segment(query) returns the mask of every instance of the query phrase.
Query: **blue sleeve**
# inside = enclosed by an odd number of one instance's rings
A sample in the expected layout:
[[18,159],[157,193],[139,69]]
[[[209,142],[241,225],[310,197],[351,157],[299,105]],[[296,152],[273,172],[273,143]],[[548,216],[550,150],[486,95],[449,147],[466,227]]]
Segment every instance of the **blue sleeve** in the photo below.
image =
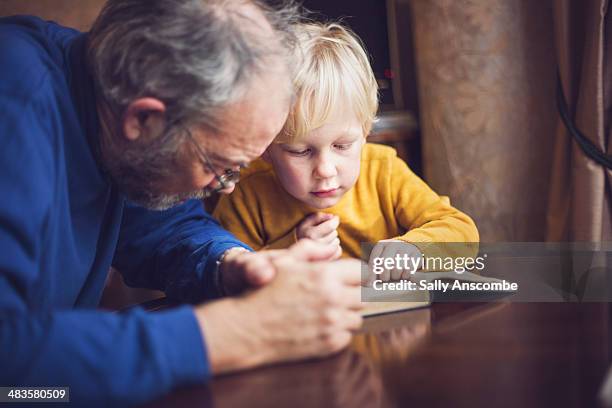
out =
[[[198,326],[191,308],[185,307],[158,313],[147,313],[138,309],[126,314],[118,314],[93,310],[60,310],[38,313],[25,310],[8,310],[3,307],[0,311],[0,358],[2,365],[0,372],[0,386],[70,386],[70,401],[78,406],[122,406],[142,403],[166,393],[178,386],[203,382],[210,378],[207,360]],[[4,297],[11,288],[3,277],[0,281],[0,291]]]
[[127,284],[131,286],[146,287],[163,291],[172,299],[184,302],[196,303],[204,299],[220,297],[216,282],[217,267],[216,262],[227,249],[234,247],[250,248],[224,229],[208,214],[204,211],[201,201],[191,200],[183,204],[165,211],[153,211],[131,204],[127,204],[124,213],[119,242],[113,264],[122,274]]
[[[138,310],[125,314],[70,309],[70,299],[65,299],[65,306],[38,303],[31,293],[40,290],[53,291],[55,285],[62,285],[62,271],[45,270],[46,261],[62,254],[46,253],[45,230],[53,210],[53,184],[56,173],[51,152],[37,136],[46,130],[38,126],[36,118],[19,111],[23,121],[14,121],[15,107],[1,100],[3,107],[0,113],[0,134],[3,144],[0,154],[0,190],[4,197],[0,203],[0,386],[70,386],[71,401],[91,405],[111,405],[142,402],[167,392],[181,384],[206,381],[210,376],[203,340],[192,310],[188,307],[157,314],[144,313]],[[46,278],[41,274],[53,274],[52,286],[44,288],[36,287]],[[28,137],[13,137],[27,130]]]
[[[140,403],[164,393],[181,384],[206,381],[210,377],[203,339],[191,308],[185,307],[158,314],[149,314],[139,310],[124,314],[72,309],[75,298],[53,296],[72,282],[62,281],[65,271],[53,269],[54,261],[63,254],[48,251],[51,221],[58,210],[54,202],[57,193],[54,187],[61,177],[62,162],[57,159],[61,141],[56,132],[57,121],[52,117],[54,108],[43,96],[35,100],[28,96],[25,88],[10,88],[10,69],[19,70],[20,76],[38,62],[27,59],[26,44],[21,44],[0,28],[0,94],[0,204],[0,386],[70,386],[71,402],[84,406],[102,405],[108,406]],[[22,83],[45,93],[46,73]],[[19,47],[19,62],[24,65],[23,69],[16,65],[10,56],[9,46]]]

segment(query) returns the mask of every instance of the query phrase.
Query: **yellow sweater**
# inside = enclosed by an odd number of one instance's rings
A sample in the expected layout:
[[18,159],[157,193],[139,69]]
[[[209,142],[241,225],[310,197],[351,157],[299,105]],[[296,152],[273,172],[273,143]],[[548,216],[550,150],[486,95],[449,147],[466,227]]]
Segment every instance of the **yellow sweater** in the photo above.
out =
[[415,244],[424,250],[418,243],[439,242],[479,242],[478,230],[470,217],[451,206],[447,197],[438,196],[426,183],[413,173],[392,148],[374,144],[366,144],[362,151],[360,175],[354,187],[345,194],[335,206],[322,210],[309,207],[286,193],[277,180],[272,166],[260,158],[242,172],[240,182],[233,193],[221,198],[213,214],[225,228],[256,250],[264,248],[286,248],[297,241],[295,228],[307,215],[319,211],[339,216],[340,222],[338,233],[344,257],[361,258],[361,243],[375,243],[384,239],[396,239]]

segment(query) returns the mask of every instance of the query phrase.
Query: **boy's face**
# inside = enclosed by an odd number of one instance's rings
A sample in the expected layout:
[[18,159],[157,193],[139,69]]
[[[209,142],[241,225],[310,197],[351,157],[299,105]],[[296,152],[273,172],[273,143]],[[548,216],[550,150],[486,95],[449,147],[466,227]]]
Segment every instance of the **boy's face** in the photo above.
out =
[[291,195],[305,204],[318,209],[328,208],[336,204],[347,191],[351,189],[357,180],[360,170],[361,151],[365,141],[361,124],[350,110],[344,109],[340,112],[331,116],[325,124],[307,134],[298,142],[288,144],[280,143],[274,143],[267,150],[264,156],[274,167],[277,176],[283,188]]

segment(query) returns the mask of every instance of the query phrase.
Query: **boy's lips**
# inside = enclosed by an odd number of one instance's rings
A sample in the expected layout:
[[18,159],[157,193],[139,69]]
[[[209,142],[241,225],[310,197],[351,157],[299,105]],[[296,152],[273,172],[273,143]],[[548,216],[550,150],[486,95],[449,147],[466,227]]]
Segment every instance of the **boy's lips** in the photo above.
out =
[[311,192],[311,194],[315,195],[315,196],[320,198],[329,197],[335,195],[339,188],[332,188],[334,189],[330,189],[315,191]]

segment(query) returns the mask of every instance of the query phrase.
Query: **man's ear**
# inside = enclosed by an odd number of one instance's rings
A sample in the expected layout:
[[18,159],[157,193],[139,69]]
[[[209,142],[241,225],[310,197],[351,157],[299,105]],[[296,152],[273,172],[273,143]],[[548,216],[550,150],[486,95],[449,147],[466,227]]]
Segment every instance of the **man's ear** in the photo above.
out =
[[164,103],[158,99],[146,97],[148,98],[140,98],[133,101],[129,104],[125,112],[122,125],[124,137],[130,141],[134,141],[140,137],[153,136],[160,134],[163,130],[165,126],[165,112],[166,108]]

